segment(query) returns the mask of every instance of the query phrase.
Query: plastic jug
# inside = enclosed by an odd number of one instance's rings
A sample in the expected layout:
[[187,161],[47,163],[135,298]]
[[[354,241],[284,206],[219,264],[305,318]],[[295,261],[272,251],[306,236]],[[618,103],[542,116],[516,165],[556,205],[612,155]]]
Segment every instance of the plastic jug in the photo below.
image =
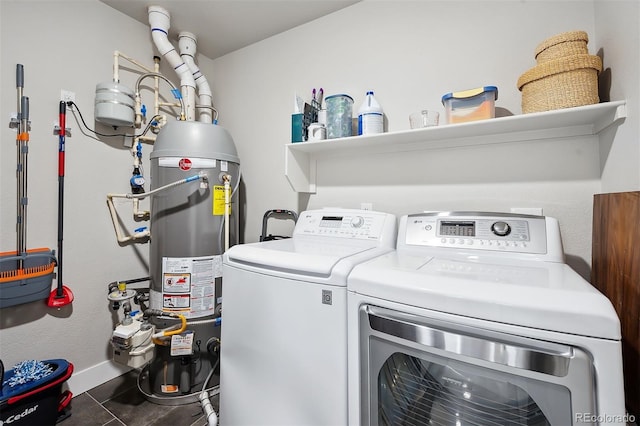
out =
[[375,98],[373,91],[368,91],[364,100],[358,112],[358,135],[366,135],[382,133],[384,132],[384,117],[382,108]]

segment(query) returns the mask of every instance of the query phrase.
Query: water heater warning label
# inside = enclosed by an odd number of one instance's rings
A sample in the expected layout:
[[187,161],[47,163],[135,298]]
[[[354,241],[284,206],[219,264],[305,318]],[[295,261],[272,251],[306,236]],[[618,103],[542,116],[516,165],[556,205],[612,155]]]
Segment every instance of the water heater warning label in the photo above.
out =
[[163,284],[161,297],[163,310],[180,313],[188,318],[193,318],[208,315],[213,311],[215,304],[215,278],[221,276],[221,256],[206,256],[202,257],[176,258],[163,258],[162,278]]
[[[214,186],[213,206],[213,215],[225,215],[225,190],[224,186]],[[230,189],[227,190],[229,199],[229,201],[231,196]],[[231,214],[231,206],[229,203],[229,214]]]
[[163,288],[163,292],[172,293],[186,293],[190,292],[191,274],[177,274],[165,273],[164,276]]
[[185,333],[179,334],[171,336],[171,343],[170,352],[171,356],[188,356],[193,354],[193,344],[194,332],[187,332]]
[[175,295],[173,296],[165,294],[163,296],[163,308],[169,308],[169,310],[177,310],[188,309],[190,305],[190,299],[189,295]]

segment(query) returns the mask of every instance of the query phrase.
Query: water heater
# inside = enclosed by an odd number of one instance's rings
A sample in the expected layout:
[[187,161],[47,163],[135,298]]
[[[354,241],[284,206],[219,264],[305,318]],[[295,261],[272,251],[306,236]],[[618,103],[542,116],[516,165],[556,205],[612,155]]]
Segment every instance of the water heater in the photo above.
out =
[[[171,337],[170,344],[156,346],[155,356],[149,367],[149,381],[150,391],[161,398],[189,394],[200,391],[211,370],[217,367],[220,330],[217,311],[222,299],[221,256],[224,251],[224,228],[228,225],[229,244],[236,244],[239,228],[237,209],[237,188],[240,177],[240,163],[232,137],[225,129],[217,125],[193,121],[175,121],[167,124],[158,134],[150,156],[150,191],[177,181],[206,173],[206,180],[198,179],[151,195],[150,240],[150,308],[172,314],[179,314],[187,318],[187,331]],[[165,329],[175,324],[174,320],[163,315],[152,319],[158,329]],[[231,202],[228,224],[225,224],[226,193]],[[225,190],[225,178],[231,182]],[[218,385],[212,382],[207,385]]]

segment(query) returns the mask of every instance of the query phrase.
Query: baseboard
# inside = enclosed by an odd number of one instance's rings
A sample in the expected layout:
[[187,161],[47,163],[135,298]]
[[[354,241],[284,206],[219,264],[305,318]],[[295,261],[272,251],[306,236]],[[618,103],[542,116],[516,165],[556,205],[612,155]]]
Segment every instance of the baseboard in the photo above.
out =
[[131,368],[126,366],[121,365],[109,360],[80,371],[74,371],[72,375],[66,382],[73,395],[76,396],[119,376],[122,375],[131,370]]

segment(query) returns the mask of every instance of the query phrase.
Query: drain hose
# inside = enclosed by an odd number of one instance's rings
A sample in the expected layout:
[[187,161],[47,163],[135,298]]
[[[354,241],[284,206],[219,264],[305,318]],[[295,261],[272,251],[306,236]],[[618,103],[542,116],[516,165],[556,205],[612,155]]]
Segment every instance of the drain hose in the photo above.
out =
[[213,408],[211,401],[210,401],[208,392],[206,389],[207,384],[213,375],[217,366],[219,362],[219,357],[218,359],[204,382],[202,390],[199,395],[199,399],[201,403],[202,409],[206,417],[208,426],[217,426],[218,420],[217,414]]

